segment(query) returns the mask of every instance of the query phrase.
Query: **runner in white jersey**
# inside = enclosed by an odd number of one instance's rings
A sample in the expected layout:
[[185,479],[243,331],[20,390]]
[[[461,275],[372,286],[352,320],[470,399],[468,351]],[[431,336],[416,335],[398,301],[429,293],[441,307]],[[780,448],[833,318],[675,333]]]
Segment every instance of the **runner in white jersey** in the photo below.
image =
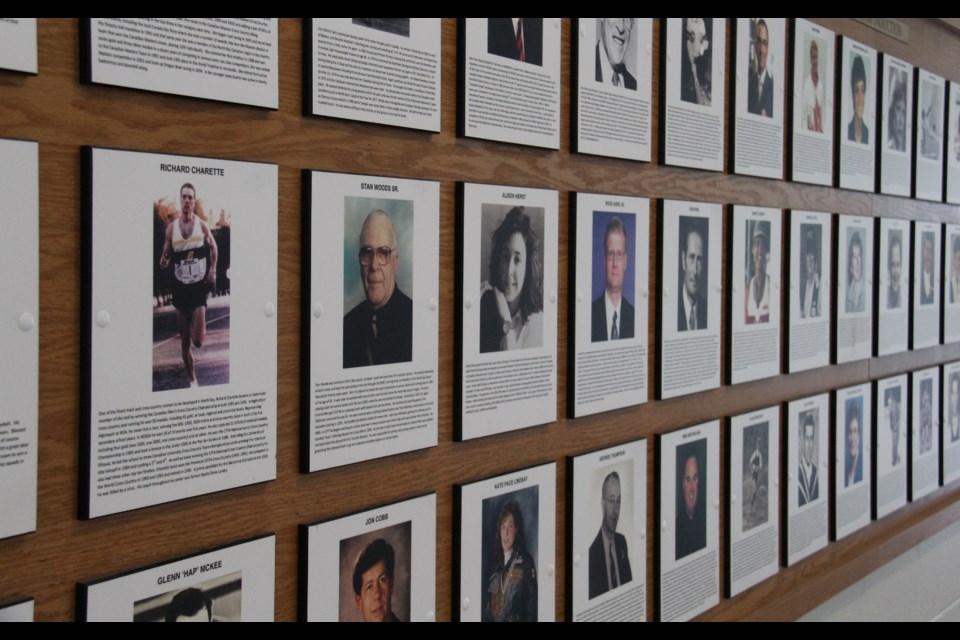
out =
[[205,337],[205,314],[208,294],[216,279],[217,255],[217,245],[207,225],[195,215],[196,189],[191,183],[185,183],[180,190],[181,217],[170,223],[165,231],[165,241],[160,260],[160,268],[166,270],[172,263],[174,272],[173,285],[173,304],[177,311],[178,327],[181,340],[182,356],[191,387],[198,387],[192,346],[201,347]]

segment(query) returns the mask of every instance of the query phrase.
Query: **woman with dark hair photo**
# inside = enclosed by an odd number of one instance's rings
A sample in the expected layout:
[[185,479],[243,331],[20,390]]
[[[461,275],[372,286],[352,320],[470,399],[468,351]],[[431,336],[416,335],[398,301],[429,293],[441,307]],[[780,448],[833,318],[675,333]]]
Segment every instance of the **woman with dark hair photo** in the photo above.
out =
[[527,550],[524,520],[518,501],[511,499],[502,505],[498,514],[494,553],[496,564],[488,581],[482,620],[486,622],[536,622],[538,618],[538,595],[536,569],[534,559]]
[[483,285],[480,306],[480,352],[485,353],[539,347],[543,340],[543,275],[539,239],[529,216],[523,207],[513,207],[493,232],[488,270],[489,278]]

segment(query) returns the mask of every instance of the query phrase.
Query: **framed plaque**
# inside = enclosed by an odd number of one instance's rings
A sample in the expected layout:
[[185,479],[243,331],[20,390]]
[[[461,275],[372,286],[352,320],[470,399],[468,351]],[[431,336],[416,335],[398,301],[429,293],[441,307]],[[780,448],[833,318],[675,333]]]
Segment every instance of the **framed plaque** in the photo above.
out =
[[301,621],[390,622],[434,621],[435,617],[436,511],[436,493],[426,495],[324,521],[300,526],[299,617]]
[[[375,176],[304,171],[303,227],[305,266],[303,280],[303,359],[301,390],[301,471],[308,472],[437,445],[439,253],[439,183]],[[351,403],[342,402],[345,395],[353,399]]]
[[910,482],[910,500],[914,501],[938,488],[940,480],[939,464],[940,460],[940,367],[934,367],[916,371],[911,374],[911,423],[910,446],[911,469]]
[[574,35],[571,102],[571,144],[575,152],[649,162],[651,158],[652,114],[652,65],[653,35],[652,18],[574,18],[572,31]]
[[77,583],[77,618],[79,622],[272,622],[274,618],[275,552],[275,535],[270,534],[115,575]]
[[549,463],[454,487],[454,617],[460,621],[511,622],[554,622],[555,596],[554,566],[556,531],[556,464]]
[[0,68],[27,73],[36,74],[38,70],[37,59],[37,27],[36,18],[0,18]]
[[[0,539],[36,530],[38,455],[39,326],[39,231],[40,227],[38,146],[37,142],[0,139],[0,190],[5,196],[7,212],[3,219],[6,233],[17,240],[0,254],[0,272],[8,275],[0,281],[0,301],[6,321],[0,325],[0,352],[8,365],[0,368],[0,480],[5,489],[0,495]],[[0,33],[6,24],[0,19]]]
[[837,220],[837,280],[834,323],[836,338],[836,363],[844,363],[868,358],[872,355],[873,337],[873,253],[874,245],[873,240],[874,222],[872,218],[863,216],[838,215]]
[[945,265],[944,274],[943,311],[942,330],[944,343],[950,343],[960,341],[960,224],[947,224],[943,227],[944,239],[944,255]]
[[656,367],[656,397],[663,399],[716,388],[720,385],[720,343],[722,336],[720,328],[722,302],[721,245],[723,210],[721,204],[660,200],[659,204],[657,289],[660,309],[657,319],[657,332],[660,347]]
[[567,608],[573,621],[645,621],[647,593],[646,553],[647,545],[647,440],[636,441],[568,458],[568,521]]
[[[654,573],[658,581],[658,594],[655,600],[659,621],[678,621],[689,620],[717,604],[720,597],[719,563],[720,559],[719,538],[720,422],[713,421],[657,436],[656,474],[659,484],[655,509],[660,523],[656,548]],[[688,587],[693,584],[699,585],[695,590]]]
[[833,31],[801,18],[794,18],[791,22],[792,64],[792,92],[787,101],[792,110],[787,122],[790,128],[788,136],[791,142],[788,157],[788,176],[793,181],[830,186],[834,183],[834,139],[835,35]]
[[729,232],[732,250],[728,254],[728,272],[730,276],[727,322],[727,380],[730,385],[775,376],[780,373],[781,335],[782,211],[777,209],[732,204]]
[[[558,280],[558,195],[556,191],[516,187],[458,183],[457,188],[458,213],[457,248],[459,267],[457,280],[455,392],[455,438],[464,440],[551,422],[556,419],[557,284]],[[509,390],[505,390],[503,372],[510,370]]]
[[786,418],[785,439],[787,446],[785,496],[784,529],[786,533],[784,563],[789,566],[827,546],[830,486],[829,459],[829,394],[826,393],[785,403]]
[[873,192],[875,185],[875,153],[877,129],[876,125],[877,55],[876,50],[843,35],[840,39],[840,70],[839,93],[840,105],[838,110],[837,131],[839,160],[838,167],[840,188]]
[[835,439],[834,449],[836,453],[835,465],[833,510],[834,514],[834,539],[839,540],[864,527],[871,521],[871,499],[872,428],[872,384],[866,383],[834,391]]
[[874,440],[876,444],[873,459],[874,481],[874,517],[879,519],[905,505],[907,501],[908,437],[908,399],[909,395],[908,376],[905,374],[876,381],[874,397],[875,403],[875,425]]
[[572,390],[568,395],[568,415],[577,417],[643,403],[648,400],[649,338],[648,327],[649,283],[650,201],[644,198],[576,193],[571,195],[571,278],[570,341],[571,345],[568,384]]
[[728,477],[726,503],[727,511],[726,550],[726,593],[730,598],[774,575],[779,570],[780,530],[779,506],[780,502],[780,408],[775,406],[728,418],[727,445]]
[[730,165],[734,173],[783,180],[785,121],[784,93],[785,85],[787,18],[737,18],[732,21],[734,48],[732,65],[734,70],[731,87],[733,111],[731,115],[732,131],[730,150]]
[[463,18],[459,19],[457,127],[458,136],[514,143],[551,149],[560,149],[561,18]]
[[942,417],[942,484],[946,485],[960,478],[960,362],[953,362],[943,366],[943,393],[944,397]]
[[913,257],[913,302],[911,348],[917,349],[940,345],[940,338],[942,266],[941,240],[942,226],[939,222],[913,221],[914,252]]
[[277,348],[277,165],[85,147],[83,151],[83,243],[82,263],[80,517],[86,519],[274,479],[276,474]]
[[660,129],[659,152],[661,164],[723,172],[725,130],[724,89],[726,83],[724,79],[726,56],[726,18],[666,18],[661,20],[660,57],[661,82],[660,87]]
[[789,253],[789,289],[786,302],[787,328],[785,339],[785,350],[786,372],[791,373],[826,366],[830,363],[831,339],[833,254],[831,249],[833,227],[831,214],[796,210],[788,213],[787,242]]
[[944,78],[918,67],[916,71],[915,136],[914,197],[920,199],[941,202],[943,198],[944,148],[946,84]]
[[436,132],[440,131],[441,18],[310,18],[303,20],[304,111],[306,115],[328,116]]
[[878,155],[879,159],[878,181],[880,193],[909,197],[911,192],[911,185],[913,174],[912,152],[913,146],[913,65],[885,53],[880,53],[879,60],[881,75],[880,107],[879,118],[881,138]]
[[906,351],[909,345],[910,299],[911,231],[910,221],[905,219],[878,218],[876,222],[877,240],[877,263],[876,268],[878,285],[876,311],[876,327],[874,335],[876,346],[875,353],[879,356]]
[[278,18],[82,18],[80,27],[81,82],[111,85],[156,92],[276,109],[279,103],[278,80]]

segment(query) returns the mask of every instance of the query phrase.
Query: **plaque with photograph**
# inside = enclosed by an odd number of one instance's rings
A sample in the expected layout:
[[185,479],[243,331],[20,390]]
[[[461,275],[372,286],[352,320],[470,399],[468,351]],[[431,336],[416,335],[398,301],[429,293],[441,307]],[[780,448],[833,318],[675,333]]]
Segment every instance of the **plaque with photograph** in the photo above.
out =
[[726,540],[725,557],[726,573],[725,592],[728,597],[733,597],[777,573],[779,569],[780,525],[780,407],[775,406],[728,418],[727,444],[728,478],[726,500]]
[[878,285],[876,311],[876,327],[874,332],[875,348],[874,352],[878,357],[908,350],[910,314],[909,296],[910,292],[909,277],[911,250],[911,227],[909,219],[879,218],[876,220],[877,246],[876,278]]
[[731,21],[734,46],[732,65],[734,70],[731,84],[732,124],[729,165],[734,173],[783,180],[785,114],[784,101],[787,18],[737,18]]
[[[0,370],[0,483],[5,489],[0,495],[0,539],[36,530],[38,472],[39,350],[40,270],[39,151],[37,142],[0,139],[0,193],[4,193],[4,234],[12,241],[0,255],[0,272],[6,275],[0,282],[0,301],[6,321],[0,327],[0,350],[6,363]],[[0,18],[0,33],[5,23]]]
[[84,147],[83,151],[80,476],[79,518],[87,519],[270,480],[276,477],[277,353],[277,165],[271,164]]
[[304,171],[302,310],[301,425],[301,472],[311,472],[437,445],[439,298],[439,186],[437,182],[348,174]]
[[785,403],[786,418],[785,437],[787,448],[787,468],[784,500],[786,507],[784,514],[785,548],[784,562],[788,567],[828,545],[828,503],[830,494],[829,453],[829,393],[818,395]]
[[37,18],[0,18],[0,69],[5,69],[33,74],[38,73],[37,52]]
[[311,18],[303,20],[304,115],[327,116],[436,132],[440,132],[441,18]]
[[873,468],[875,469],[874,518],[879,519],[907,504],[908,416],[908,378],[907,373],[875,381],[874,397],[876,429],[874,433],[875,450],[873,458]]
[[453,614],[455,620],[466,622],[554,622],[555,615],[556,464],[551,462],[454,487],[454,543]]
[[434,621],[436,584],[436,493],[430,494],[299,527],[300,562],[299,571],[298,618],[304,622],[397,622]]
[[255,538],[114,575],[77,583],[77,622],[270,622],[274,621],[275,577],[275,534],[267,534]]
[[946,121],[945,131],[947,135],[947,140],[945,146],[945,201],[951,204],[960,204],[960,83],[953,81],[949,81],[947,90]]
[[793,373],[830,365],[831,342],[832,262],[832,214],[808,211],[795,210],[788,213],[787,238],[786,244],[789,251],[789,290],[786,300],[787,332],[784,337],[785,349],[786,373]]
[[455,439],[466,440],[556,421],[557,366],[558,192],[520,187],[457,183],[457,237],[458,273],[456,281],[454,393]]
[[657,399],[664,399],[716,388],[720,385],[721,364],[720,360],[722,293],[722,239],[723,209],[720,204],[666,200],[659,200],[658,205],[658,251],[657,288],[660,311],[657,315],[657,332],[659,347],[655,378]]
[[834,178],[834,105],[835,35],[833,31],[801,18],[793,18],[792,23],[791,43],[792,47],[792,93],[788,101],[792,113],[788,118],[791,144],[787,162],[789,179],[798,182],[828,186],[832,186]]
[[574,418],[646,402],[648,398],[648,341],[650,200],[645,198],[577,193],[572,193],[570,201],[571,225],[570,316],[569,325],[571,350],[568,371],[568,415]]
[[873,234],[875,224],[873,218],[865,216],[838,215],[836,222],[837,281],[835,302],[834,331],[836,336],[835,363],[839,364],[868,358],[872,355],[873,339],[873,251],[874,247]]
[[911,343],[912,350],[940,345],[941,293],[943,266],[941,251],[942,246],[941,242],[942,225],[938,222],[917,221],[913,221],[913,297]]
[[940,367],[933,367],[915,371],[911,375],[911,419],[910,448],[911,470],[909,486],[910,501],[914,501],[938,488],[940,480],[940,422],[941,418],[940,401]]
[[642,439],[628,443],[568,458],[567,539],[568,557],[566,579],[567,612],[573,622],[627,621],[646,622],[647,580],[646,561],[647,535],[647,441]]
[[660,99],[659,120],[660,124],[659,157],[660,164],[722,172],[724,168],[725,108],[726,18],[661,18],[660,59]]
[[513,143],[550,149],[560,149],[561,18],[462,18],[458,20],[457,121],[457,136]]
[[82,18],[80,25],[80,82],[117,86],[162,93],[277,109],[279,104],[278,79],[278,18]]
[[878,191],[883,194],[910,197],[913,172],[912,154],[913,144],[913,80],[914,66],[889,54],[879,53],[879,64],[881,71],[880,109],[879,118],[881,141],[879,147]]
[[914,172],[915,170],[913,198],[938,202],[943,201],[944,151],[946,147],[944,137],[945,127],[946,83],[944,78],[921,68],[916,69],[915,137]]
[[0,623],[7,622],[34,622],[34,598],[24,598],[13,601],[0,604]]
[[839,188],[873,192],[875,187],[875,150],[877,129],[876,122],[877,50],[843,35],[840,39],[840,68],[839,95],[840,105],[837,122]]
[[834,394],[834,445],[836,453],[834,480],[833,517],[833,540],[839,540],[862,528],[871,522],[871,492],[872,414],[872,386],[870,382],[836,390]]
[[651,158],[652,115],[652,61],[653,37],[652,18],[573,18],[574,47],[572,56],[571,145],[574,152],[649,162]]
[[944,398],[942,416],[942,476],[941,483],[945,485],[960,479],[960,362],[953,362],[943,366],[943,390]]
[[944,228],[944,255],[945,265],[944,280],[942,334],[942,341],[946,344],[960,341],[960,224],[946,224]]
[[780,373],[781,339],[781,297],[782,213],[780,209],[740,205],[731,205],[730,212],[728,266],[730,277],[727,318],[727,383],[734,384],[776,376]]
[[716,420],[659,435],[656,441],[656,476],[660,490],[655,492],[657,520],[660,524],[656,546],[654,572],[659,586],[656,601],[657,618],[660,622],[689,620],[719,603],[720,591],[719,507],[720,503],[720,420]]

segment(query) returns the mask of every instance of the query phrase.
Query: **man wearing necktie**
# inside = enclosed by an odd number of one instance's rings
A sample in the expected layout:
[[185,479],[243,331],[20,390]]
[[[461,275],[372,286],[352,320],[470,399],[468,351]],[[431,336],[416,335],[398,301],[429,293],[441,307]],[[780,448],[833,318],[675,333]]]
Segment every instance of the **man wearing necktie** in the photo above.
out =
[[542,52],[543,18],[487,18],[487,25],[488,53],[542,67]]
[[769,32],[766,22],[761,18],[757,23],[754,42],[756,61],[756,67],[749,70],[748,87],[748,113],[768,117],[773,117],[774,80],[768,68]]
[[[682,230],[683,243],[680,258],[680,265],[682,273],[680,286],[681,292],[678,298],[678,324],[677,328],[679,332],[702,330],[707,329],[708,321],[707,302],[701,292],[703,286],[705,271],[704,240],[704,234],[698,227],[690,226],[684,235]],[[683,217],[681,223],[681,230],[683,226]]]
[[637,90],[637,82],[635,78],[627,69],[625,61],[635,23],[635,18],[600,18],[600,35],[596,47],[595,67],[597,82],[633,90]]
[[396,231],[388,214],[378,209],[369,213],[361,229],[358,255],[361,280],[366,298],[343,317],[343,368],[352,368],[412,361],[412,300],[397,287],[397,274],[399,259]]
[[629,559],[626,536],[616,532],[621,506],[621,487],[619,473],[613,472],[606,476],[602,485],[601,507],[603,515],[601,528],[589,549],[589,562],[588,566],[589,580],[588,597],[592,599],[631,581],[632,575]]
[[595,299],[592,304],[591,342],[634,338],[634,309],[632,303],[623,296],[624,277],[629,264],[625,227],[619,218],[613,216],[605,227],[603,252],[605,268],[605,289],[602,295]]

